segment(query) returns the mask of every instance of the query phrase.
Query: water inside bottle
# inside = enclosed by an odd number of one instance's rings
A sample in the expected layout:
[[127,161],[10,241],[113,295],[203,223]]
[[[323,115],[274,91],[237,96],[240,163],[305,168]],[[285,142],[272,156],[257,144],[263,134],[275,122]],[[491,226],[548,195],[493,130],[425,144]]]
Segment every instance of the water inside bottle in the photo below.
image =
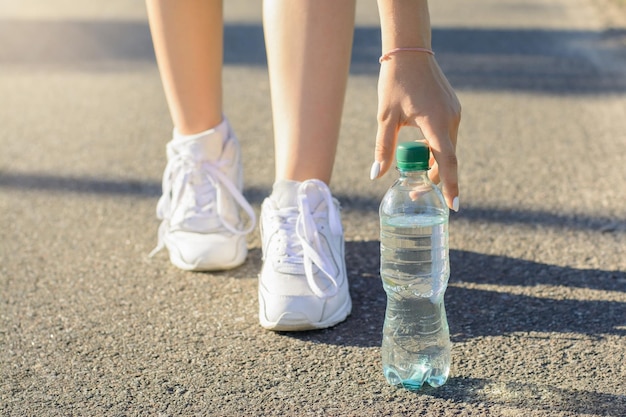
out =
[[410,390],[419,389],[425,382],[433,386],[439,386],[446,382],[450,366],[450,348],[449,333],[443,298],[449,275],[447,236],[448,230],[445,214],[426,215],[420,214],[383,218],[381,234],[381,274],[384,287],[388,297],[383,336],[382,355],[384,372],[387,379],[393,385],[401,385]]

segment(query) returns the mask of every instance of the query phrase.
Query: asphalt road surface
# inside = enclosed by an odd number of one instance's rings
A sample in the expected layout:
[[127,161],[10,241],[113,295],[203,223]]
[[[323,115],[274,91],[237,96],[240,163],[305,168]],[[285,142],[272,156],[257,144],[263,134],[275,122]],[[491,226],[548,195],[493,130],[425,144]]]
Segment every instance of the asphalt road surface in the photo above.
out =
[[[376,83],[380,42],[375,1],[359,1],[351,72],[332,190],[342,203],[353,311],[348,321],[328,330],[293,334],[268,332],[257,324],[257,274],[262,264],[258,231],[249,236],[250,257],[242,267],[225,273],[187,273],[170,265],[165,253],[146,258],[156,243],[155,209],[171,126],[154,59],[142,1],[0,0],[0,416],[271,416],[626,416],[626,11],[607,0],[431,0],[434,48],[464,107],[459,142],[462,211],[452,216],[450,228],[452,273],[446,301],[453,343],[452,375],[445,386],[413,393],[387,385],[382,374],[379,349],[386,300],[378,274],[378,204],[393,175],[369,182],[376,125]],[[225,109],[243,144],[247,196],[257,212],[273,181],[272,128],[259,1],[226,1]],[[417,132],[404,130],[403,140],[417,138]]]

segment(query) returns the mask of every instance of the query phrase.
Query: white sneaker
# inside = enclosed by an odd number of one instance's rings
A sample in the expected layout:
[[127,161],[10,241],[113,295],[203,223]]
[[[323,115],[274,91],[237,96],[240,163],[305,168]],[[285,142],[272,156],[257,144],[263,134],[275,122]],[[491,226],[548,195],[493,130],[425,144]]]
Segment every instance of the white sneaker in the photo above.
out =
[[264,262],[259,281],[260,324],[265,328],[280,331],[296,331],[331,327],[344,320],[350,314],[351,308],[344,254],[344,242],[338,201],[332,197],[329,188],[320,180],[308,180],[301,183],[290,181],[282,181],[274,185],[274,192],[262,205],[260,224]]
[[[151,257],[166,246],[169,251],[171,263],[182,269],[200,271],[229,269],[244,263],[247,252],[246,234],[254,228],[255,218],[253,210],[242,195],[243,179],[239,144],[226,119],[218,127],[196,135],[186,136],[174,135],[174,139],[166,145],[168,162],[163,175],[162,187],[163,193],[157,205],[157,217],[162,220],[158,234],[158,246],[151,252]],[[240,214],[240,208],[244,210],[250,220],[246,228]]]

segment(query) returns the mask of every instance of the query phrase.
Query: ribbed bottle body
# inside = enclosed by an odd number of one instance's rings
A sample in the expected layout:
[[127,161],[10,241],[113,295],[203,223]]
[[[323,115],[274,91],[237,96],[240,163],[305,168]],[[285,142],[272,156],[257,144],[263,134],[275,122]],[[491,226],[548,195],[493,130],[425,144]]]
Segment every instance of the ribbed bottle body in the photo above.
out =
[[380,243],[381,255],[381,276],[387,296],[387,302],[381,351],[385,377],[392,385],[401,385],[410,390],[419,389],[425,382],[436,387],[446,382],[449,373],[451,358],[451,349],[448,325],[445,311],[444,296],[450,272],[448,253],[448,212],[440,192],[426,177],[425,175],[402,176],[387,193],[381,205],[380,213],[381,227]]

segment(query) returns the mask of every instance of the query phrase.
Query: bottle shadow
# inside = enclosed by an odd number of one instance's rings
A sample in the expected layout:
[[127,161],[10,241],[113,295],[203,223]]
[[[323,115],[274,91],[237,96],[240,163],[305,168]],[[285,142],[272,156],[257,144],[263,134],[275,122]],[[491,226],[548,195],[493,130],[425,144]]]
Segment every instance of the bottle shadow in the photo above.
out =
[[[461,342],[484,336],[498,336],[516,332],[573,333],[600,340],[609,335],[626,336],[626,303],[599,299],[594,291],[594,299],[560,299],[519,294],[523,289],[526,294],[536,285],[547,285],[599,291],[626,292],[626,272],[570,268],[501,256],[487,255],[468,251],[450,250],[452,274],[446,296],[446,307],[453,342]],[[438,388],[424,387],[418,393],[456,403],[479,405],[489,404],[517,410],[522,416],[525,410],[549,409],[569,413],[608,416],[626,415],[626,396],[600,392],[558,387],[548,381],[544,384],[503,378],[487,379],[452,376],[444,386]],[[352,314],[345,322],[331,329],[309,332],[284,334],[308,342],[345,346],[376,348],[381,344],[386,298],[379,275],[379,243],[375,241],[362,242],[347,242],[347,264],[353,302]],[[517,293],[506,292],[512,286],[522,287]],[[485,286],[499,290],[485,290]],[[473,285],[481,288],[467,288]]]
[[[593,299],[568,299],[533,296],[523,289],[541,285],[565,287],[594,290],[617,292],[626,292],[626,272],[570,268],[501,256],[487,255],[468,251],[450,250],[452,272],[445,300],[452,341],[459,342],[481,336],[497,336],[517,332],[574,333],[602,339],[606,335],[626,336],[626,303],[614,301]],[[379,243],[375,241],[346,242],[346,257],[353,307],[351,316],[343,323],[331,329],[302,333],[289,334],[292,337],[322,343],[361,347],[380,347],[386,302],[386,298],[379,275]],[[523,287],[520,291],[509,292],[511,286]],[[480,288],[469,288],[474,284]]]

